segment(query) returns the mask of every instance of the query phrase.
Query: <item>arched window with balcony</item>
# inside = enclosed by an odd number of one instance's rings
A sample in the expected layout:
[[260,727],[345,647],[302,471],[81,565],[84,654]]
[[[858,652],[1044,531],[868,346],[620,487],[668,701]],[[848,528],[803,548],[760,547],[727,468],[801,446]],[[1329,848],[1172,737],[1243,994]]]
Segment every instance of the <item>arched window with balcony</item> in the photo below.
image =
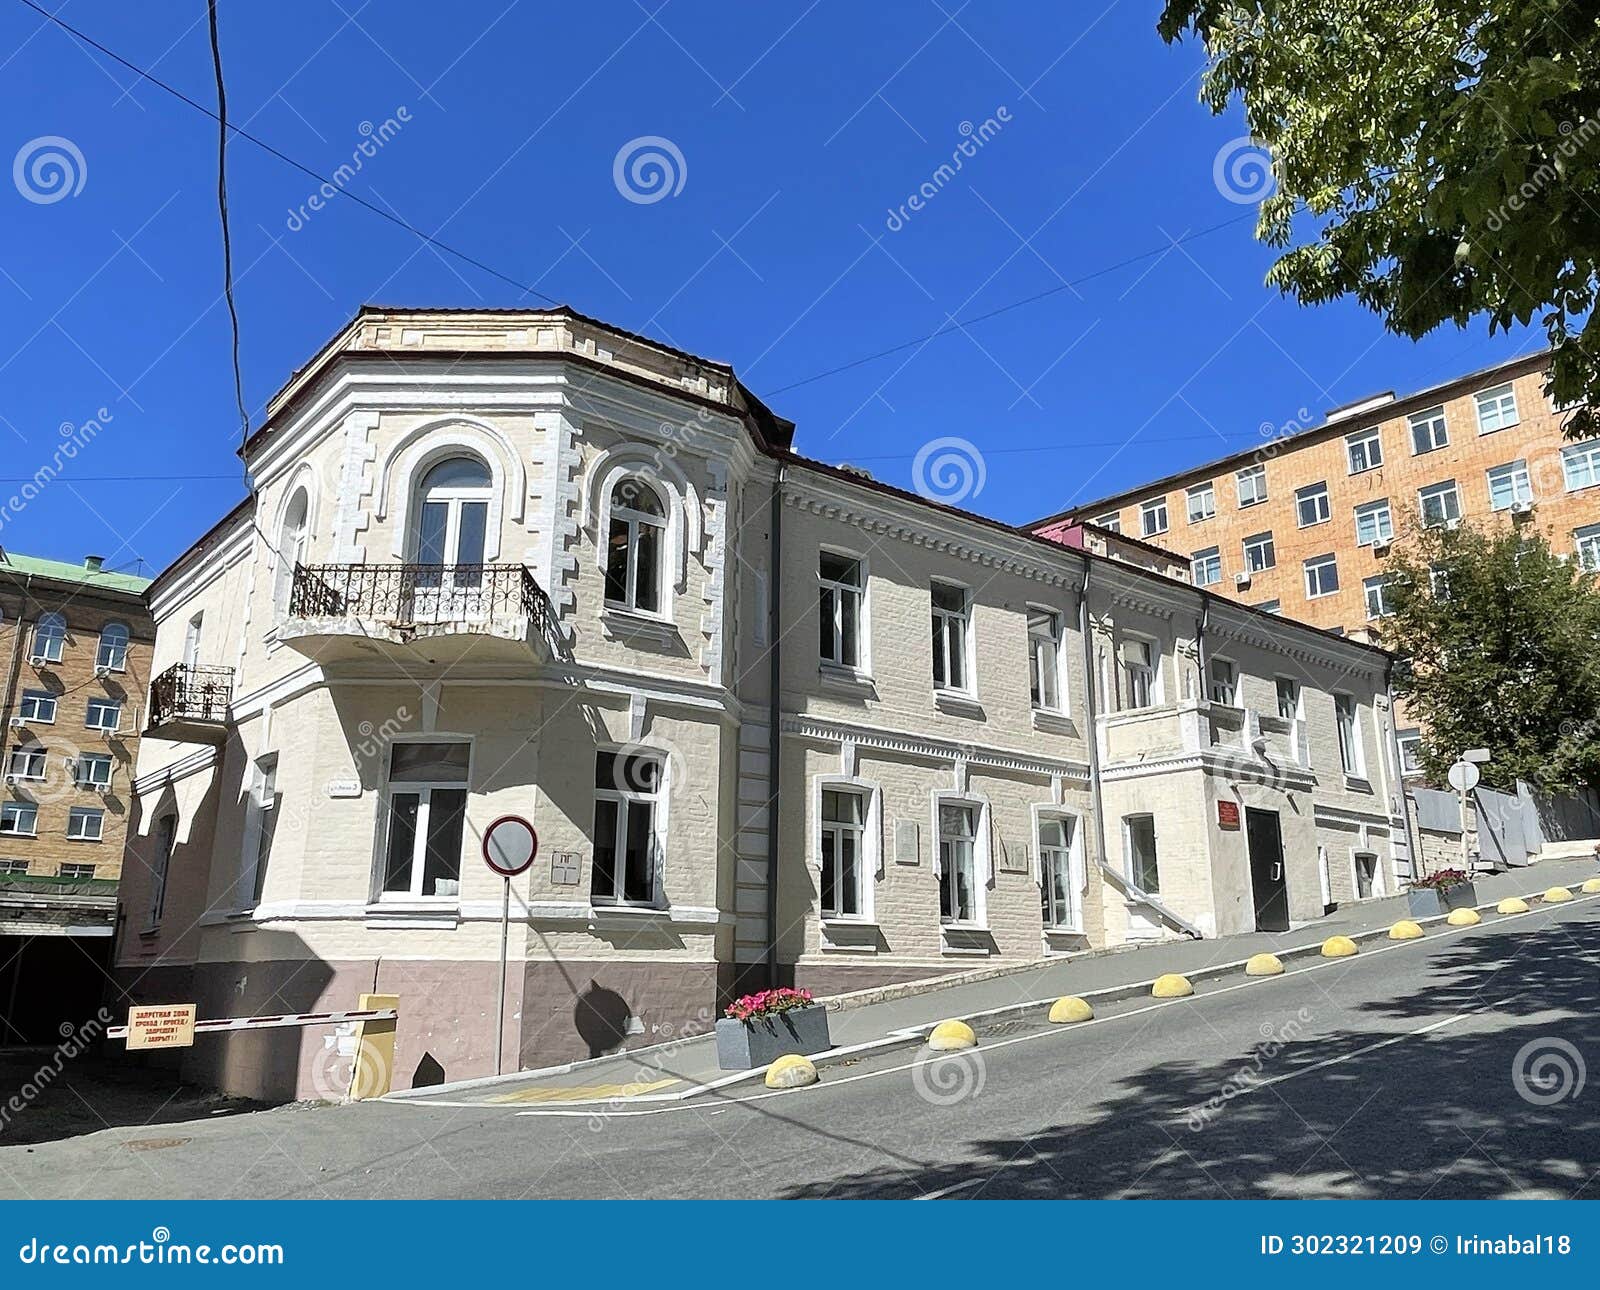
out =
[[119,622],[109,622],[104,625],[100,633],[96,656],[96,668],[120,673],[126,669],[130,633],[126,624]]
[[309,495],[304,487],[298,487],[284,510],[277,535],[276,564],[273,602],[276,613],[280,616],[288,611],[295,566],[304,562],[308,546],[309,524]]
[[632,474],[617,482],[610,497],[605,574],[605,601],[611,605],[650,614],[660,613],[662,602],[663,552],[668,521],[662,497],[648,481]]
[[436,463],[422,476],[417,492],[414,529],[410,545],[410,561],[420,565],[481,566],[485,559],[488,517],[493,490],[492,478],[488,466],[476,456],[454,455]]

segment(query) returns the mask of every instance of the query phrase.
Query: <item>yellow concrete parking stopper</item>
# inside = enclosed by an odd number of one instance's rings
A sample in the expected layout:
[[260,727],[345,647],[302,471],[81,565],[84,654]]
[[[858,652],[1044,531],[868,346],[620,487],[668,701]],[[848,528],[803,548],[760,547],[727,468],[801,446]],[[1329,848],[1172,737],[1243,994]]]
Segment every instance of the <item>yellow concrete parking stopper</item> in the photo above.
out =
[[1250,976],[1272,976],[1282,974],[1285,970],[1283,962],[1276,955],[1269,953],[1258,953],[1249,958],[1245,967],[1245,975]]
[[1477,910],[1470,908],[1458,908],[1450,911],[1445,921],[1451,926],[1459,927],[1476,925],[1481,922],[1481,917]]
[[1595,894],[1600,893],[1600,877],[1586,879],[1582,885],[1582,891],[1587,894]]
[[1092,1006],[1079,996],[1066,996],[1056,1000],[1051,1007],[1048,1018],[1051,1023],[1060,1024],[1078,1023],[1093,1019],[1094,1013]]
[[1422,938],[1425,930],[1415,920],[1403,919],[1395,923],[1389,930],[1389,939],[1398,941]]
[[1321,956],[1325,958],[1341,958],[1356,955],[1359,948],[1355,941],[1346,936],[1337,935],[1326,939],[1321,948]]
[[1527,913],[1530,908],[1526,901],[1521,898],[1513,896],[1502,899],[1497,906],[1497,912],[1501,915]]
[[953,1051],[975,1047],[977,1043],[975,1033],[969,1025],[959,1020],[947,1020],[936,1025],[926,1041],[927,1048],[937,1051]]
[[1543,893],[1542,899],[1546,903],[1562,903],[1571,901],[1574,897],[1568,888],[1560,886],[1553,886]]
[[[349,1094],[352,1101],[381,1097],[391,1091],[394,1063],[396,1019],[361,1021],[356,1030],[356,1053]],[[359,996],[358,1010],[397,1010],[400,1002],[399,995],[370,993]]]
[[806,1056],[795,1054],[787,1054],[780,1057],[768,1067],[764,1080],[765,1086],[772,1089],[789,1089],[807,1086],[817,1082],[818,1074],[815,1064]]
[[1188,978],[1180,974],[1170,973],[1159,976],[1152,984],[1151,995],[1156,998],[1172,998],[1185,997],[1193,994],[1193,987]]

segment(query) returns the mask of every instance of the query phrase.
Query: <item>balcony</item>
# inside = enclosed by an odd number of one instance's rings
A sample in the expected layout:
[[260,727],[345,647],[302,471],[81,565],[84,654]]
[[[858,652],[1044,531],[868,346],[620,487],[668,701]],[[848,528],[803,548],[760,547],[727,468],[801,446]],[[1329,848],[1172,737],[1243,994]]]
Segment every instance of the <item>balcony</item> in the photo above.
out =
[[151,737],[186,743],[220,744],[226,739],[233,683],[233,669],[227,667],[188,665],[179,663],[157,676],[151,684],[149,724],[144,733]]
[[286,618],[278,628],[277,639],[324,664],[379,660],[450,666],[465,662],[504,665],[549,659],[560,638],[553,607],[529,570],[523,565],[348,564],[295,566]]

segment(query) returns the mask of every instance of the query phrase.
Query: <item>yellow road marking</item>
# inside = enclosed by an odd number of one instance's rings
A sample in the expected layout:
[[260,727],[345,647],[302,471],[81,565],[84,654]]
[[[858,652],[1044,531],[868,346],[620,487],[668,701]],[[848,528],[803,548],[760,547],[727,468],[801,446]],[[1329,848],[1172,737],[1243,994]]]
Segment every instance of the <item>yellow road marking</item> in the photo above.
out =
[[564,1101],[625,1099],[657,1091],[684,1082],[674,1077],[653,1081],[644,1081],[625,1084],[608,1084],[589,1086],[569,1086],[561,1087],[537,1086],[497,1095],[486,1100],[498,1104],[564,1102]]

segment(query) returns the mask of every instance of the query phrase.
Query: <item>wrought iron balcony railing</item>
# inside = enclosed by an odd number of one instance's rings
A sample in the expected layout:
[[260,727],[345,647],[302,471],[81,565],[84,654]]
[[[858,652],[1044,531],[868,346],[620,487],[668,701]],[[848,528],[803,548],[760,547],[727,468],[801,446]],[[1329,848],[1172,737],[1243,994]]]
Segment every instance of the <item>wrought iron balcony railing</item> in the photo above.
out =
[[157,676],[151,684],[150,726],[154,728],[175,721],[225,724],[228,718],[234,675],[232,668],[217,666],[189,666],[179,663]]
[[324,618],[341,617],[370,619],[400,626],[461,624],[465,626],[518,615],[525,616],[545,639],[554,639],[555,617],[548,596],[524,565],[445,565],[408,563],[295,566],[288,611],[291,618]]

